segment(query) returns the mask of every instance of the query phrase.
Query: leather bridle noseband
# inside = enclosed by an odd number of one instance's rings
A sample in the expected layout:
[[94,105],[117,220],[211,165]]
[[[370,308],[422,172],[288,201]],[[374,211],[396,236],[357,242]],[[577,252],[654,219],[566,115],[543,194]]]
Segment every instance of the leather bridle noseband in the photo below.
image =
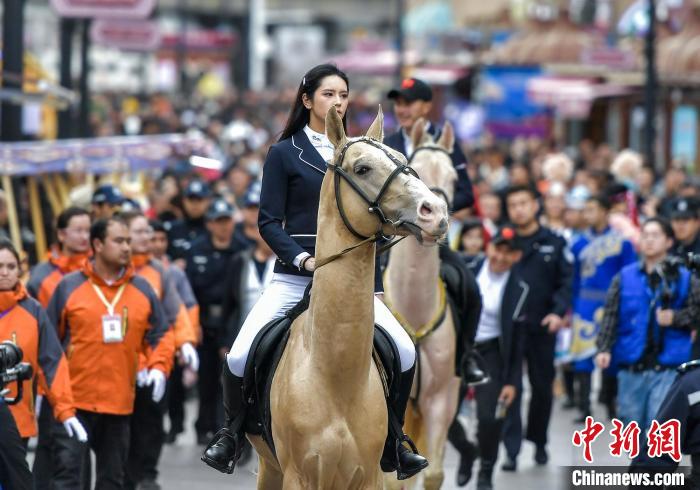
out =
[[[406,223],[402,220],[394,221],[387,218],[380,206],[381,201],[394,179],[401,175],[412,175],[419,178],[415,170],[385,149],[381,143],[374,139],[367,137],[362,137],[348,142],[341,148],[336,162],[327,164],[334,173],[334,184],[337,208],[346,227],[354,235],[363,241],[338,253],[317,261],[315,268],[316,269],[367,243],[374,243],[383,239],[390,242],[377,249],[379,254],[384,252],[406,237],[402,237],[391,242],[393,235],[389,236],[385,235],[382,230],[383,226],[388,224],[395,229]],[[356,143],[365,143],[382,151],[396,167],[385,181],[374,199],[370,198],[342,167],[343,160],[348,149]],[[378,231],[373,236],[366,236],[358,232],[351,224],[345,211],[340,192],[341,177],[368,205],[368,212],[375,215],[379,219],[380,223]]]
[[[413,161],[418,153],[422,151],[430,151],[443,153],[451,160],[451,155],[448,151],[441,147],[437,146],[422,146],[417,148],[416,148],[409,159],[407,164],[410,166]],[[439,187],[429,187],[429,190],[443,198],[448,206],[448,210],[452,208],[452,204],[448,196],[447,192],[443,189]]]

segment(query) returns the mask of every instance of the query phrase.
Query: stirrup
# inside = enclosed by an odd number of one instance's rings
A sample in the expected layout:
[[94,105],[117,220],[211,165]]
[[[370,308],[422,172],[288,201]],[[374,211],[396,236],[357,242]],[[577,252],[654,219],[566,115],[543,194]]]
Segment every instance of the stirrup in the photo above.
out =
[[[396,449],[396,465],[397,479],[399,481],[408,479],[416,475],[428,466],[428,461],[420,455],[416,446],[409,436],[404,434],[397,440]],[[407,443],[413,455],[423,458],[424,462],[417,467],[415,467],[408,471],[401,464],[401,459],[399,453],[400,448],[402,447],[404,442]]]
[[[236,437],[237,434],[231,431],[228,427],[224,427],[217,432],[206,447],[201,457],[201,460],[211,467],[223,473],[232,474],[234,470],[236,463],[240,457],[241,453],[238,447],[238,441]],[[227,461],[225,465],[220,464],[219,462],[207,456],[207,451],[225,439],[229,439],[234,447],[234,454],[233,458]]]
[[414,454],[420,455],[416,445],[412,440],[407,434],[403,434],[400,438],[397,439],[396,449],[397,461],[399,453],[398,454],[399,449],[405,441],[409,446],[409,447]]

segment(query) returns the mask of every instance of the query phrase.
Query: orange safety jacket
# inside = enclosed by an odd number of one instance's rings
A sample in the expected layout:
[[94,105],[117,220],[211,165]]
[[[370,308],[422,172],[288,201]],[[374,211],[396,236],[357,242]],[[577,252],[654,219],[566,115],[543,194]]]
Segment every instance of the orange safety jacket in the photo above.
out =
[[161,259],[159,259],[164,266],[171,277],[179,296],[186,308],[197,343],[201,342],[201,330],[199,318],[199,306],[189,281],[184,271],[176,265],[171,263],[166,256]]
[[187,343],[197,344],[197,338],[196,333],[190,321],[187,310],[176,288],[172,275],[161,262],[147,254],[138,254],[131,256],[136,275],[145,278],[154,290],[161,301],[167,320],[173,328],[176,349]]
[[81,269],[82,265],[88,258],[88,254],[83,254],[71,256],[67,256],[63,254],[57,249],[53,249],[47,253],[47,260],[38,264],[32,268],[29,279],[26,286],[29,294],[33,297],[38,300],[43,308],[47,308],[50,299],[56,287],[60,281],[65,275]]
[[[68,361],[76,408],[92,412],[120,415],[129,415],[133,411],[136,378],[140,353],[145,353],[148,368],[161,370],[167,374],[174,354],[174,342],[167,334],[169,326],[161,305],[154,291],[145,279],[134,275],[133,267],[127,267],[118,280],[108,285],[94,270],[93,261],[86,261],[82,270],[68,275],[59,283],[50,301],[48,315],[57,327]],[[117,301],[112,310],[114,315],[119,315],[123,340],[119,342],[106,342],[103,321],[109,311],[95,288],[100,290],[107,303]]]
[[[13,291],[0,291],[0,341],[10,340],[23,350],[23,361],[31,364],[33,371],[32,379],[23,381],[23,398],[19,403],[10,407],[21,437],[25,438],[38,435],[35,421],[33,384],[36,379],[54,410],[54,415],[61,422],[75,415],[75,410],[67,361],[55,330],[45,311],[36,300],[28,296],[26,289],[22,283],[18,283]],[[9,397],[16,397],[16,383],[9,386]]]

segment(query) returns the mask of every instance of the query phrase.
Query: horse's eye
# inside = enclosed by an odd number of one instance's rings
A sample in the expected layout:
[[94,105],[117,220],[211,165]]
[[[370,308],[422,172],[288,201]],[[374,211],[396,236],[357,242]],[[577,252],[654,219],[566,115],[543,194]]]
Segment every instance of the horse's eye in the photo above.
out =
[[363,176],[367,174],[371,171],[371,167],[364,165],[360,165],[355,168],[355,173],[360,176]]

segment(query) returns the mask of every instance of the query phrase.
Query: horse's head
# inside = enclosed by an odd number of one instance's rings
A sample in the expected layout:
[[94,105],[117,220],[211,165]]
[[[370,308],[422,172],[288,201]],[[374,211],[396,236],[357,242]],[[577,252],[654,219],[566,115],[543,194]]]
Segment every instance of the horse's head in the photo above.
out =
[[326,117],[326,133],[336,150],[331,168],[334,172],[336,199],[341,216],[349,230],[359,237],[370,237],[380,231],[386,235],[414,235],[420,241],[434,242],[446,234],[448,223],[447,204],[428,188],[408,165],[404,156],[383,144],[383,115],[380,108],[377,116],[364,137],[347,139],[342,122],[335,109],[331,108]]
[[425,121],[421,118],[416,121],[411,132],[411,138],[414,150],[409,160],[409,164],[416,172],[422,181],[435,193],[445,200],[449,208],[453,200],[455,186],[457,179],[457,173],[453,165],[451,157],[455,141],[453,129],[449,121],[445,125],[437,143],[426,129]]

